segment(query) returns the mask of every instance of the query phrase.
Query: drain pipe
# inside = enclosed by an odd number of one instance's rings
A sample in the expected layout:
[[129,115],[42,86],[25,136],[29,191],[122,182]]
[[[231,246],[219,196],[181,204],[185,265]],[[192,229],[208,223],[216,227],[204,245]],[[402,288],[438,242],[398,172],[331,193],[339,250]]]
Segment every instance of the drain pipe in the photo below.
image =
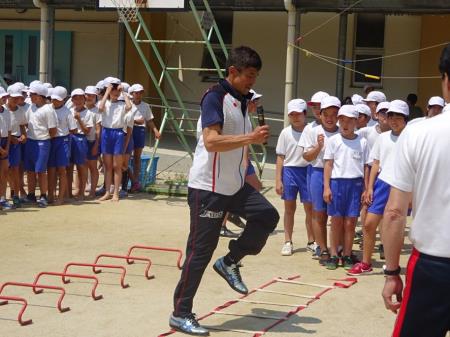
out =
[[285,89],[284,112],[284,125],[285,127],[289,125],[289,121],[287,109],[287,104],[293,97],[295,66],[294,62],[295,58],[295,51],[293,47],[288,44],[295,44],[296,23],[297,11],[294,5],[292,0],[284,0],[284,4],[286,9],[288,13],[288,26],[287,45],[286,68]]
[[47,3],[41,0],[33,0],[34,7],[40,8],[41,12],[40,29],[40,56],[39,79],[42,82],[48,82],[48,50],[49,44],[48,46],[49,38],[49,9]]

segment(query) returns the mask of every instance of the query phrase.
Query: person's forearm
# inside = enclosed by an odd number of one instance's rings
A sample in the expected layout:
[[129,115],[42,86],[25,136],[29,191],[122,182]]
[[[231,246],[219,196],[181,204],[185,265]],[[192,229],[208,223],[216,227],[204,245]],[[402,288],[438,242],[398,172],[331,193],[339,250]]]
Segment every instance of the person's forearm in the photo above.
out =
[[204,139],[205,148],[206,148],[208,152],[224,152],[233,150],[252,144],[252,139],[250,134],[240,135],[222,135],[211,135]]
[[144,118],[140,118],[138,119],[134,119],[134,124],[137,125],[144,125],[145,123],[145,122]]
[[51,138],[55,138],[57,134],[57,129],[56,127],[54,128],[50,128],[49,130],[49,134]]
[[88,135],[90,131],[90,128],[86,127],[86,126],[82,120],[81,119],[79,120],[78,121],[81,131],[84,133],[82,134]]
[[369,183],[369,179],[370,173],[368,165],[364,165],[364,190],[365,192],[368,188]]
[[309,162],[311,162],[315,160],[318,156],[321,150],[321,149],[317,144],[315,147],[310,150],[306,152],[303,152],[303,158]]
[[127,93],[123,92],[123,96],[125,101],[125,111],[129,112],[132,108],[132,104],[129,98]]
[[281,182],[282,180],[282,171],[284,160],[284,156],[278,155],[277,154],[276,165],[276,180]]
[[324,189],[329,189],[330,187],[330,182],[332,170],[333,164],[333,160],[325,160],[324,169]]
[[377,174],[378,174],[379,168],[379,162],[376,160],[374,160],[370,173],[368,185],[368,188],[373,189]]
[[108,99],[110,91],[107,90],[105,93],[105,94],[102,98],[102,99],[99,104],[98,109],[100,112],[104,113],[105,111],[106,102]]

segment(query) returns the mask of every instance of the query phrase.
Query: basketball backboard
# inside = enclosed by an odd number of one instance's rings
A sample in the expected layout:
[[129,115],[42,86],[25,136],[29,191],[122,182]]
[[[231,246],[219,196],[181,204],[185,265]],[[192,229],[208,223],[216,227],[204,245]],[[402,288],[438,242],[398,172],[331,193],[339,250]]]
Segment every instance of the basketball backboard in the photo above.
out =
[[[187,0],[144,0],[140,6],[141,10],[163,11],[172,10],[185,10],[187,7]],[[133,0],[97,0],[97,10],[113,10],[117,8],[117,2],[122,6],[126,6],[127,3],[132,3]]]

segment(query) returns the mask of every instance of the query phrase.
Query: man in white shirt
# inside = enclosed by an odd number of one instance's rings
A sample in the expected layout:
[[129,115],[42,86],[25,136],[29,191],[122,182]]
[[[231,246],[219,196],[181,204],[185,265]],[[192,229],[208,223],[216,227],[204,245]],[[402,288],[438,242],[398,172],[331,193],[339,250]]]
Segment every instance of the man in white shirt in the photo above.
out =
[[[450,229],[449,224],[450,212],[448,174],[450,170],[450,157],[447,152],[450,147],[450,123],[449,104],[442,114],[406,128],[404,133],[399,137],[393,153],[396,159],[396,169],[385,173],[384,178],[391,186],[391,191],[384,215],[386,222],[383,234],[386,258],[386,281],[382,294],[386,308],[398,314],[393,336],[409,336],[444,337],[450,329]],[[410,239],[414,247],[407,269],[406,287],[403,292],[403,283],[400,274],[399,258],[403,244],[407,211],[411,197],[413,201],[414,220],[410,230]],[[442,75],[442,85],[444,100],[450,102],[450,45],[446,46],[441,55],[439,69]],[[395,302],[391,297],[397,297]]]

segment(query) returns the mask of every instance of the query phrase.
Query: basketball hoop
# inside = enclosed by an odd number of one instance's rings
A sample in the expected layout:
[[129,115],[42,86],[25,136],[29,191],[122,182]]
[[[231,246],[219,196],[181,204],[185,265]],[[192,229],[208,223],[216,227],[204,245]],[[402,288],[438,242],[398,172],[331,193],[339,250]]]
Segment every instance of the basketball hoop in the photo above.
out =
[[119,22],[138,22],[137,15],[140,8],[147,8],[147,0],[112,0],[117,9],[119,16]]

